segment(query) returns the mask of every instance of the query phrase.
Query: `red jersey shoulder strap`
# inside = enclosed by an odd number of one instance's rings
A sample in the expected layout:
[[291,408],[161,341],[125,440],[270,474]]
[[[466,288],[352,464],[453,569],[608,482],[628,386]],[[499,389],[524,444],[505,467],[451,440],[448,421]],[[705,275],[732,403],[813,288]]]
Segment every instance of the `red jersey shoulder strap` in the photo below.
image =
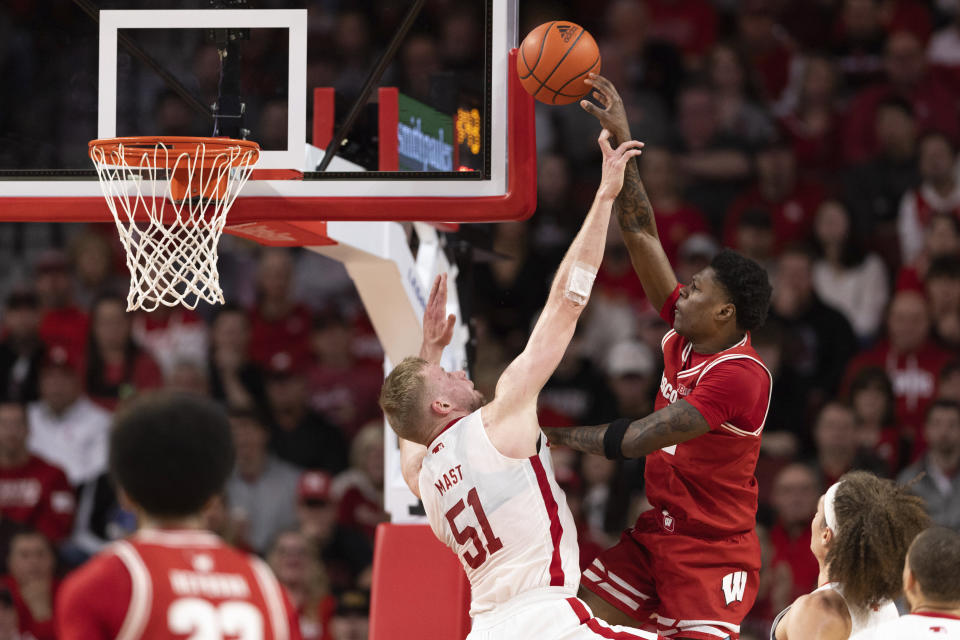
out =
[[153,586],[149,572],[139,553],[133,545],[125,541],[121,541],[113,544],[111,550],[119,558],[130,575],[131,581],[131,595],[124,621],[117,635],[117,640],[137,640],[141,638],[150,616],[153,596]]
[[767,375],[769,382],[767,403],[763,418],[758,428],[753,431],[745,431],[725,421],[720,426],[740,436],[758,436],[763,430],[769,411],[772,399],[773,379],[772,375],[751,346],[745,344],[726,350],[716,358],[707,363],[700,372],[697,378],[697,383],[716,365],[733,360],[747,360],[756,363]]

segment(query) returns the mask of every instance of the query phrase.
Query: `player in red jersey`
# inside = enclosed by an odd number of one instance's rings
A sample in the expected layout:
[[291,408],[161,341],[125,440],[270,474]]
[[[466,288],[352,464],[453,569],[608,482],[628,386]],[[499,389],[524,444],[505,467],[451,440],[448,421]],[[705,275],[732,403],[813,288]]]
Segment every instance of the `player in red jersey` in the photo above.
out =
[[214,534],[202,529],[201,516],[206,506],[221,492],[234,463],[234,451],[227,415],[212,401],[184,394],[158,393],[139,398],[117,416],[110,440],[110,467],[126,503],[137,513],[140,528],[130,539],[115,543],[65,579],[55,607],[57,640],[184,640],[190,638],[245,640],[300,640],[295,614],[266,563],[230,547]]
[[[614,209],[635,270],[648,298],[672,327],[662,339],[665,368],[653,414],[638,420],[620,419],[606,425],[549,429],[550,442],[609,457],[646,457],[645,485],[652,509],[642,514],[633,528],[624,532],[619,543],[601,554],[583,573],[580,594],[600,617],[614,624],[656,625],[661,634],[676,640],[713,640],[739,637],[739,625],[756,599],[761,552],[755,528],[757,489],[754,473],[772,388],[772,377],[750,344],[750,331],[764,324],[772,292],[766,272],[756,263],[730,251],[720,252],[709,266],[693,276],[690,286],[680,287],[659,241],[651,205],[644,191],[635,162],[630,162]],[[593,93],[603,108],[585,101],[581,105],[619,140],[629,139],[629,129],[621,99],[610,81],[592,74]]]

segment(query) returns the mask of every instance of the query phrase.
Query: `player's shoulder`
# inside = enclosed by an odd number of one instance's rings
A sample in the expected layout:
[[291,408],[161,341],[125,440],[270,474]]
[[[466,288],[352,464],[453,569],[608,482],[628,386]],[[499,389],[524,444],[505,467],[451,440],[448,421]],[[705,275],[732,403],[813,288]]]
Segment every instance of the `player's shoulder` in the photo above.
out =
[[131,578],[128,571],[120,557],[115,551],[117,543],[113,544],[64,577],[58,595],[58,608],[82,607],[86,601],[92,598],[99,600],[108,592],[130,588]]
[[851,624],[851,618],[846,602],[841,594],[833,589],[819,589],[809,594],[799,597],[795,602],[791,610],[792,619],[816,620],[820,622],[822,626],[829,627],[843,626],[849,628]]

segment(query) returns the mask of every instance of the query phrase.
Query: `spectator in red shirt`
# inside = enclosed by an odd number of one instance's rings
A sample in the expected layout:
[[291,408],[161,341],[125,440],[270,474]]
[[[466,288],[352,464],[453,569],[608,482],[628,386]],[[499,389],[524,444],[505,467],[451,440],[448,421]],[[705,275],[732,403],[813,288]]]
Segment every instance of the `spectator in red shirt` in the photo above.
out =
[[378,399],[383,380],[382,364],[358,359],[355,352],[356,344],[355,332],[349,321],[336,310],[332,309],[316,316],[311,334],[313,361],[306,371],[311,407],[337,426],[349,440],[365,424],[379,415]]
[[871,366],[883,367],[891,379],[896,399],[896,416],[903,435],[912,441],[911,461],[922,455],[925,446],[922,431],[925,412],[930,403],[936,396],[936,382],[940,371],[950,358],[949,354],[935,345],[930,339],[930,319],[926,301],[920,292],[905,290],[896,293],[891,302],[887,316],[888,337],[872,349],[860,354],[851,361],[847,370],[845,388],[849,389],[853,378],[861,369]]
[[335,599],[329,592],[329,586],[323,566],[309,542],[303,534],[296,530],[288,530],[280,533],[275,537],[267,556],[267,561],[286,593],[290,603],[296,611],[300,629],[300,634],[303,640],[333,640],[330,625],[336,603]]
[[295,301],[292,296],[293,257],[288,249],[265,249],[261,256],[258,268],[258,300],[250,313],[251,325],[250,355],[253,360],[265,366],[277,352],[306,353],[309,349],[309,334],[311,326],[311,314],[307,307]]
[[36,400],[39,394],[39,373],[44,357],[46,349],[38,334],[40,318],[37,297],[30,291],[14,291],[7,298],[3,315],[3,332],[0,341],[0,398],[23,402],[31,402]]
[[838,72],[833,59],[820,55],[812,55],[805,58],[805,65],[795,104],[780,120],[782,130],[792,146],[801,178],[822,180],[830,183],[836,180],[835,171],[839,168],[841,159],[838,150],[840,119],[837,96]]
[[69,350],[75,355],[82,354],[85,348],[89,322],[86,312],[75,305],[72,298],[72,285],[67,257],[60,251],[50,251],[40,256],[35,265],[34,287],[40,302],[42,313],[39,335],[48,344],[57,344]]
[[158,364],[133,340],[130,318],[125,311],[125,303],[121,298],[111,295],[102,296],[94,305],[91,314],[91,326],[86,356],[85,375],[86,390],[90,398],[108,410],[114,410],[119,402],[130,397],[140,391],[159,388],[163,385],[163,376]]
[[956,142],[960,126],[958,120],[957,99],[943,81],[937,79],[927,67],[922,43],[917,36],[907,31],[896,31],[887,40],[884,62],[887,80],[864,90],[855,97],[850,107],[844,129],[844,150],[846,159],[851,162],[865,161],[879,151],[879,143],[872,125],[878,105],[885,100],[894,96],[907,100],[913,107],[920,130],[939,130]]
[[648,36],[653,40],[660,40],[672,43],[683,52],[687,66],[695,68],[700,66],[704,57],[716,40],[717,20],[716,12],[711,3],[706,0],[645,0],[649,16],[649,25]]
[[75,506],[74,493],[63,471],[40,458],[30,454],[27,448],[28,427],[26,409],[22,404],[6,402],[0,405],[0,514],[12,521],[33,527],[54,543],[64,540],[72,530]]
[[37,640],[56,640],[53,617],[54,604],[59,586],[59,581],[54,578],[55,557],[49,542],[41,533],[28,531],[16,535],[12,539],[7,563],[9,574],[3,578],[3,583],[10,591],[17,613],[20,631],[24,638],[33,638]]
[[731,205],[725,220],[724,243],[732,247],[736,240],[736,231],[740,218],[747,209],[762,208],[771,212],[775,243],[774,252],[779,253],[786,245],[805,239],[811,230],[815,213],[824,196],[823,189],[817,183],[798,181],[795,158],[789,143],[779,138],[770,141],[756,156],[757,184],[743,194]]
[[383,483],[384,479],[383,458],[383,422],[376,421],[367,425],[355,436],[350,449],[350,468],[335,477],[332,492],[338,502],[338,522],[344,527],[362,532],[372,541],[377,525],[388,520],[387,516],[383,509]]
[[792,581],[791,600],[816,589],[819,569],[816,559],[810,551],[811,530],[809,524],[817,510],[817,503],[822,490],[819,485],[817,473],[807,465],[795,463],[785,466],[774,479],[771,501],[777,518],[769,534],[774,551],[771,561],[774,565],[783,562],[790,566]]
[[912,264],[918,258],[923,250],[925,232],[933,216],[940,214],[950,215],[960,220],[960,182],[957,178],[955,169],[957,156],[954,145],[948,137],[939,132],[929,132],[920,138],[918,145],[918,163],[920,176],[923,182],[903,195],[898,214],[898,229],[901,263]]
[[[660,147],[644,148],[643,162],[640,169],[644,186],[656,213],[656,221],[658,233],[665,252],[671,264],[675,266],[680,245],[691,235],[708,232],[708,226],[700,210],[683,200],[679,185],[674,154],[670,150]],[[635,282],[636,278],[628,268],[631,280]]]

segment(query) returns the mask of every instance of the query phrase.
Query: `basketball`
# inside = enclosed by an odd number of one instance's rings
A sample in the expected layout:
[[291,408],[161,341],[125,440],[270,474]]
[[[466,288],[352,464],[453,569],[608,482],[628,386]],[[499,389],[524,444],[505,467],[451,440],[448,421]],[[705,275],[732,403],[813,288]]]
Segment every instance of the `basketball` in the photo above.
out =
[[588,93],[591,87],[584,82],[590,72],[599,73],[601,66],[601,58],[597,44],[590,33],[577,24],[567,21],[553,21],[541,25],[532,30],[521,43],[517,60],[517,71],[523,87],[537,100],[546,104],[565,105],[577,101]]

